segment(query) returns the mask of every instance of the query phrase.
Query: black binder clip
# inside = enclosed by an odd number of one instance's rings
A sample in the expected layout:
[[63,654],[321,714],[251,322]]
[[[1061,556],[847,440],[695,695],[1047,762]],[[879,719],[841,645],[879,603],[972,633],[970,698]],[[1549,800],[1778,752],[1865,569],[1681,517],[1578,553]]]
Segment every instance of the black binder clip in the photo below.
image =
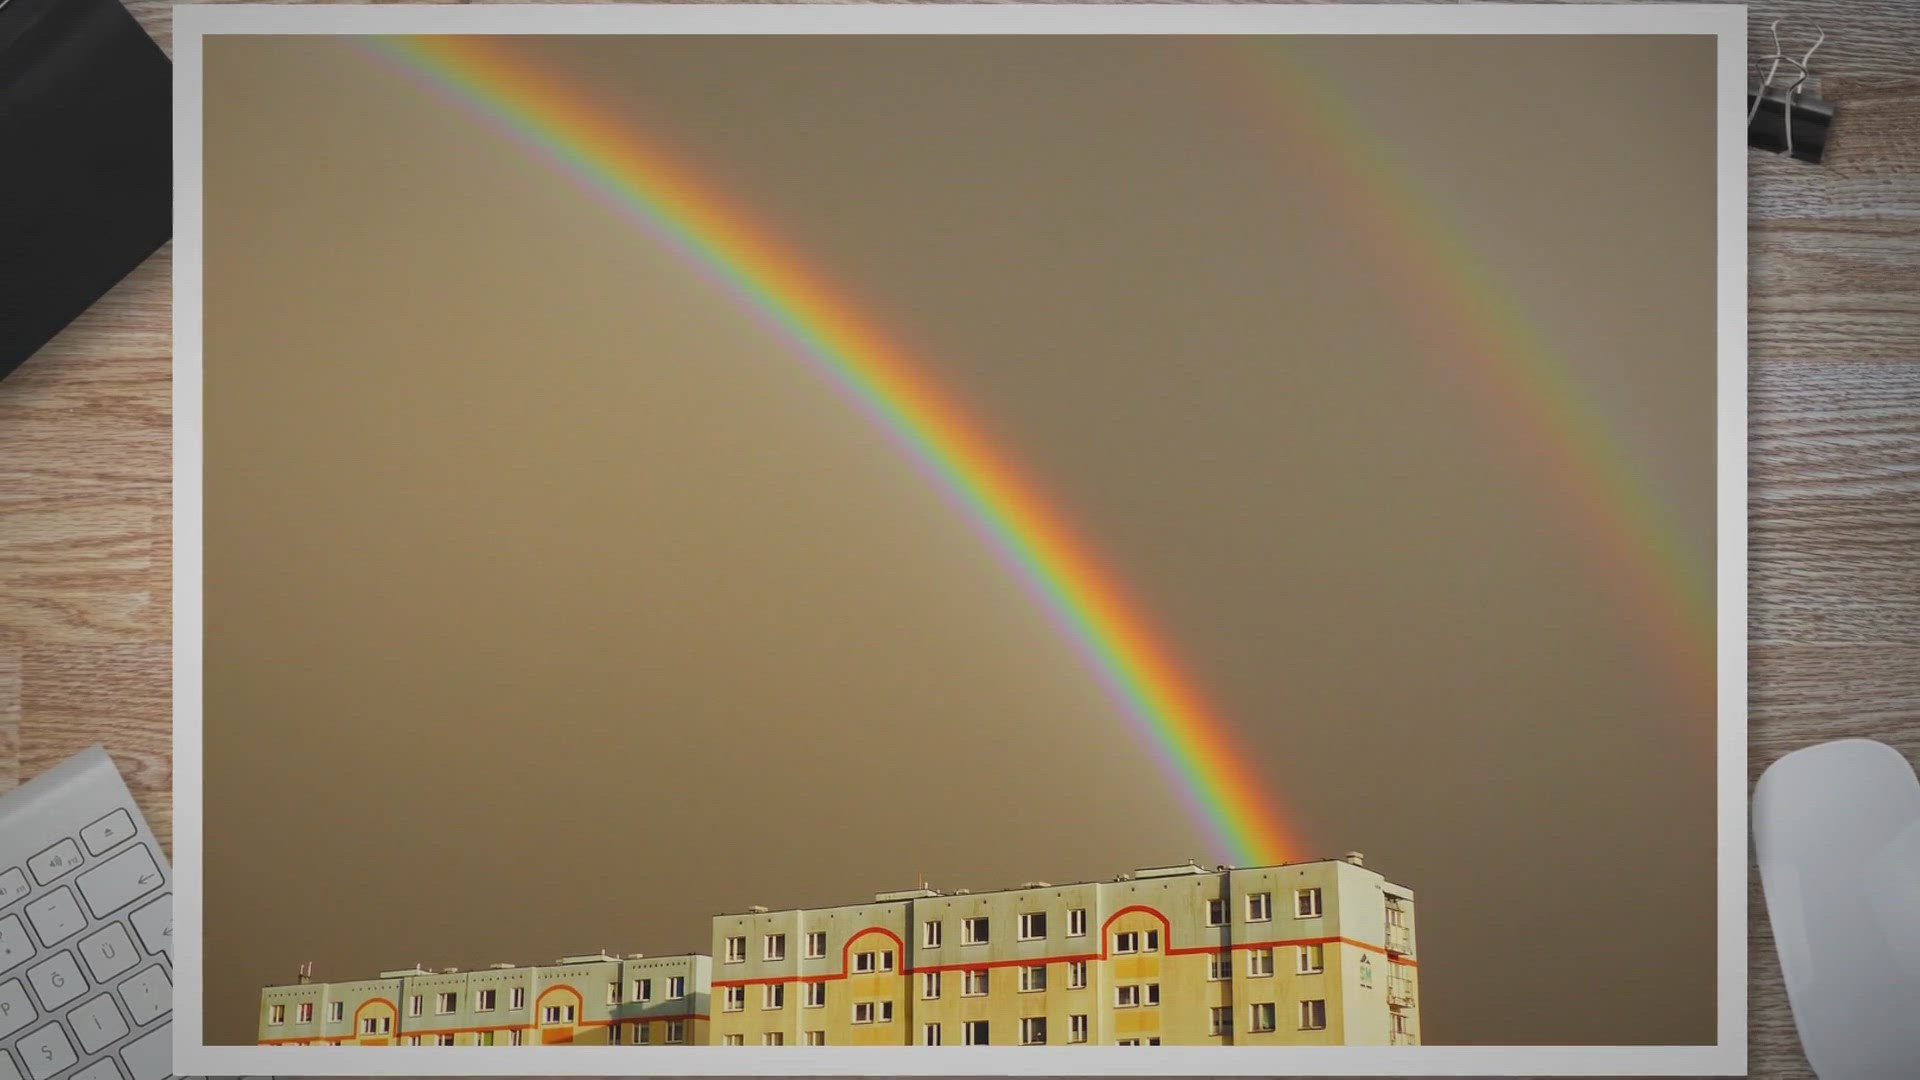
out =
[[[1766,74],[1749,93],[1749,147],[1785,154],[1799,160],[1817,164],[1822,158],[1835,111],[1834,106],[1803,91],[1811,76],[1809,60],[1824,41],[1824,31],[1815,25],[1816,39],[1798,60],[1784,54],[1777,28],[1783,20],[1775,20],[1770,27],[1774,47],[1771,55],[1760,58],[1771,62]],[[1775,82],[1783,66],[1789,69],[1785,80]]]

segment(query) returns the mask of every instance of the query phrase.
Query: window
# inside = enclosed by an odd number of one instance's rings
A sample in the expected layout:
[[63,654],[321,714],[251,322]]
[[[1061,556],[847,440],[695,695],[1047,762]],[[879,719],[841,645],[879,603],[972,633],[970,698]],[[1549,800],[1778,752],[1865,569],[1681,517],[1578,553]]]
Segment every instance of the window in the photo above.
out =
[[853,1007],[852,1022],[856,1024],[883,1023],[892,1021],[892,1001],[881,1001],[879,1002],[856,1002]]
[[421,1045],[421,1037],[417,1035],[405,1037],[404,1045],[413,1046],[417,1046]]
[[763,985],[763,1009],[779,1009],[784,1007],[784,983],[772,983]]
[[963,972],[962,996],[982,996],[987,994],[989,989],[989,970],[984,968],[970,969]]
[[730,936],[725,939],[725,945],[724,962],[731,963],[744,962],[746,952],[744,936]]
[[620,1025],[615,1024],[610,1027],[609,1039],[611,1045],[619,1045],[622,1040],[622,1030]]
[[784,1036],[782,1032],[769,1032],[762,1035],[762,1045],[769,1046],[779,1046],[784,1044]]
[[1035,940],[1045,938],[1047,934],[1046,921],[1046,914],[1042,912],[1029,912],[1020,914],[1018,929],[1018,940]]
[[963,1025],[963,1043],[970,1046],[979,1045],[989,1045],[989,1026],[987,1021],[983,1020],[966,1021]]
[[457,992],[443,992],[436,995],[436,1015],[445,1015],[455,1012],[457,1008]]
[[826,984],[822,982],[812,982],[804,984],[803,995],[803,1007],[814,1008],[824,1007],[826,995]]
[[1253,1032],[1271,1032],[1275,1030],[1275,1004],[1270,1002],[1251,1004],[1250,1009],[1249,1030]]
[[1321,943],[1297,946],[1297,972],[1303,974],[1324,972],[1324,947]]
[[1231,953],[1221,952],[1209,955],[1208,981],[1224,981],[1231,979]]
[[562,1014],[562,1008],[559,1006],[549,1006],[542,1009],[542,1018],[541,1022],[549,1024],[561,1022]]
[[921,999],[936,999],[941,996],[942,988],[941,971],[936,971],[923,972],[922,978]]
[[484,989],[475,992],[474,1006],[475,1012],[490,1012],[495,1010],[497,1001],[497,989]]
[[452,1034],[441,1034],[435,1036],[435,1046],[451,1046],[455,1045],[455,1036]]
[[877,965],[877,953],[872,951],[867,951],[854,954],[854,972],[859,973],[872,973],[878,970]]
[[827,943],[827,936],[825,932],[816,931],[808,933],[805,938],[805,957],[809,959],[819,959],[826,957]]
[[1117,954],[1131,954],[1139,951],[1139,933],[1134,931],[1115,933],[1113,941],[1113,952]]
[[681,1020],[666,1021],[665,1036],[664,1042],[671,1044],[679,1044],[685,1042],[685,1022]]
[[1072,937],[1085,936],[1087,932],[1087,910],[1083,908],[1073,908],[1067,912],[1067,936]]
[[1144,932],[1142,948],[1143,952],[1158,952],[1160,944],[1160,931],[1156,929],[1151,929]]
[[509,1045],[514,1046],[524,1045],[525,1031],[520,1029],[515,1029],[509,1032]]
[[495,1033],[490,1031],[476,1033],[476,1045],[490,1046],[495,1045]]
[[728,1046],[742,1046],[744,1043],[743,1034],[725,1034],[723,1045]]
[[1046,990],[1046,983],[1047,967],[1043,964],[1023,965],[1020,970],[1019,988],[1021,992],[1037,992]]
[[1322,889],[1316,888],[1295,889],[1295,906],[1297,918],[1306,918],[1322,916]]
[[408,1003],[408,1015],[411,1017],[417,1017],[423,1015],[424,999],[423,995],[417,995],[410,996]]
[[1042,1017],[1028,1017],[1021,1019],[1020,1025],[1021,1031],[1021,1044],[1026,1045],[1044,1045],[1046,1041],[1046,1019]]
[[824,1030],[809,1030],[804,1033],[804,1045],[809,1046],[822,1046],[826,1045],[826,1034]]
[[1069,1043],[1084,1043],[1088,1041],[1089,1031],[1089,1017],[1085,1014],[1074,1014],[1069,1017]]
[[632,997],[635,1002],[642,1002],[652,999],[652,980],[648,978],[638,978],[633,981],[633,992]]
[[1068,963],[1068,989],[1084,989],[1087,985],[1087,966],[1085,961],[1073,961]]
[[1127,1008],[1138,1007],[1140,1003],[1140,987],[1136,985],[1124,985],[1115,987],[1115,1008]]
[[941,946],[943,934],[943,923],[938,920],[928,920],[923,925],[923,948],[937,948]]
[[686,980],[684,976],[673,976],[668,979],[667,992],[667,998],[673,999],[685,997],[685,990]]
[[763,944],[763,959],[767,961],[781,961],[785,959],[786,951],[786,934],[765,934]]
[[1272,893],[1262,892],[1249,894],[1246,898],[1248,922],[1261,922],[1270,921],[1272,917]]
[[622,986],[619,981],[610,981],[607,985],[606,997],[608,1005],[615,1005],[621,1003],[621,992]]
[[723,1011],[729,1012],[740,1011],[744,1009],[744,986],[729,986],[724,988],[723,995]]
[[314,1004],[310,1002],[299,1003],[296,1012],[296,1022],[305,1024],[313,1022]]
[[929,1046],[939,1046],[943,1044],[942,1031],[942,1025],[935,1023],[923,1024],[922,1035],[922,1044]]
[[520,1009],[525,1008],[525,997],[526,991],[524,987],[515,987],[511,989],[510,1002],[510,1008],[515,1009]]
[[1300,1020],[1299,1027],[1303,1030],[1320,1030],[1326,1028],[1325,999],[1312,999],[1300,1001]]
[[268,1025],[273,1026],[278,1026],[285,1023],[286,1008],[284,1004],[269,1005]]
[[344,1002],[334,1002],[330,1004],[329,1017],[329,1022],[341,1022],[344,1018]]
[[649,1045],[651,1040],[651,1025],[646,1023],[634,1024],[632,1041],[633,1045]]
[[1273,952],[1271,948],[1251,950],[1248,954],[1248,977],[1265,977],[1273,975]]
[[1143,985],[1143,1004],[1147,1006],[1158,1006],[1160,1002],[1160,987],[1158,983],[1148,983]]
[[962,945],[969,945],[985,944],[989,941],[989,928],[988,919],[984,917],[975,917],[962,920]]
[[391,1017],[369,1017],[363,1019],[361,1023],[361,1034],[376,1034],[387,1033],[391,1031]]
[[1208,899],[1207,904],[1207,916],[1206,925],[1211,927],[1226,925],[1228,918],[1228,907],[1226,899]]
[[1232,1027],[1232,1013],[1231,1006],[1220,1006],[1210,1008],[1209,1029],[1209,1035],[1226,1035],[1231,1033]]
[[1141,1046],[1141,1041],[1137,1038],[1126,1038],[1117,1040],[1116,1045],[1121,1046]]

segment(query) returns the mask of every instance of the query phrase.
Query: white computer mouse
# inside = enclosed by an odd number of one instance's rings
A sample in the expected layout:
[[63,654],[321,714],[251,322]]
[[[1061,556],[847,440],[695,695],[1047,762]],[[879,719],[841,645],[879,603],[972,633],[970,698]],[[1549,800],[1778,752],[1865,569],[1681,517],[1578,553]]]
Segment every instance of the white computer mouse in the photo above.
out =
[[1752,825],[1767,907],[1802,1047],[1821,1080],[1890,1080],[1920,1076],[1920,779],[1899,751],[1875,741],[1852,738],[1794,751],[1765,770],[1754,791]]

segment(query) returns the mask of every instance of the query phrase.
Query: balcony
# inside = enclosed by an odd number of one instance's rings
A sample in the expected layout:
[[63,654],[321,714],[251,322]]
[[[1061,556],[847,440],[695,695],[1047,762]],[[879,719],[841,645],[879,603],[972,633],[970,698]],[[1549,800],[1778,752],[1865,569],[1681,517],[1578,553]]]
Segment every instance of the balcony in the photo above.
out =
[[1385,946],[1386,950],[1390,956],[1411,956],[1413,949],[1410,930],[1406,927],[1389,925],[1386,929]]
[[1389,1006],[1396,1009],[1405,1009],[1412,1008],[1416,1002],[1412,986],[1399,980],[1388,981],[1386,993]]
[[1410,1046],[1419,1045],[1417,1037],[1414,1033],[1396,1031],[1390,1033],[1390,1045],[1405,1045]]

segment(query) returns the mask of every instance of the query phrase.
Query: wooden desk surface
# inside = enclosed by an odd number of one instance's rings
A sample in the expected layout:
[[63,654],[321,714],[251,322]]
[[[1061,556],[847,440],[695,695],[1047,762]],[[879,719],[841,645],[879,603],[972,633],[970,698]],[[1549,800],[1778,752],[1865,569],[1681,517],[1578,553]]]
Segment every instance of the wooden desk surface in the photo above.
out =
[[[1750,775],[1790,749],[1841,736],[1875,736],[1920,761],[1920,65],[1920,10],[1905,0],[1791,0],[1752,8],[1753,54],[1760,55],[1767,21],[1782,14],[1816,19],[1829,35],[1817,59],[1821,93],[1842,108],[1824,167],[1750,153],[1751,420]],[[170,840],[170,257],[163,250],[0,387],[0,790],[97,741],[110,747],[162,841]],[[1755,874],[1750,932],[1751,1076],[1811,1077],[1797,1046]],[[129,5],[163,46],[170,44],[169,2],[136,0]]]

